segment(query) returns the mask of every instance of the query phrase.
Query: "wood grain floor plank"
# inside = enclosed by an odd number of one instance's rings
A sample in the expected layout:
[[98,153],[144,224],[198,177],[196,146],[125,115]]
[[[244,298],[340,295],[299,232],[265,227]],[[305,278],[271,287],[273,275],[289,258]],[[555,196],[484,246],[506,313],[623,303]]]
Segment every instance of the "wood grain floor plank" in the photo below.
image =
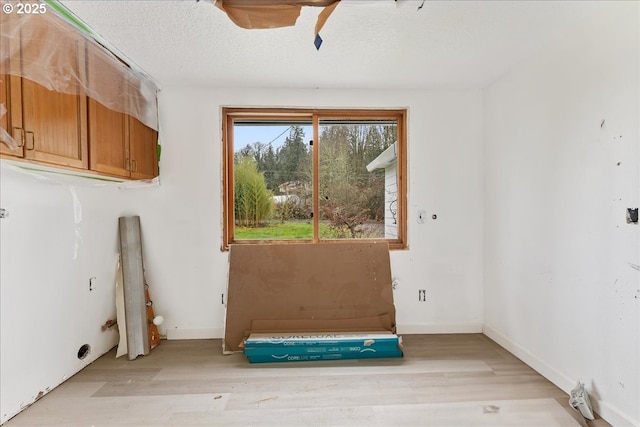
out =
[[237,427],[246,427],[251,426],[268,427],[335,426],[359,426],[366,427],[379,425],[373,407],[356,407],[354,408],[308,408],[281,409],[258,411],[227,410],[220,413],[207,412],[195,413],[184,413],[176,414],[170,418],[168,426],[183,427],[207,427],[214,426]]
[[181,413],[223,411],[225,403],[225,396],[208,394],[183,396],[143,396],[88,398],[44,398],[8,422],[7,426],[28,426],[32,427],[45,426],[96,426],[163,426],[174,414]]
[[232,378],[220,378],[213,381],[208,379],[192,380],[166,380],[113,382],[105,383],[92,397],[151,395],[174,394],[226,393],[275,392],[303,393],[319,389],[332,389],[339,392],[343,392],[365,390],[383,385],[389,389],[398,388],[405,388],[409,385],[417,388],[444,386],[448,384],[447,379],[441,374],[424,374],[419,376],[388,374],[360,377],[351,381],[345,381],[343,376],[311,376],[297,377],[277,376],[261,378],[244,377]]
[[107,382],[74,381],[73,381],[66,381],[54,390],[56,394],[50,394],[53,396],[63,398],[76,397],[83,397],[87,398],[90,397],[107,384]]
[[396,407],[378,407],[374,408],[379,425],[410,426],[422,425],[426,426],[453,427],[473,425],[478,426],[494,427],[529,426],[534,427],[551,426],[576,427],[580,425],[553,399],[525,399],[527,400],[485,401],[478,401],[463,403],[427,404]]
[[[354,376],[362,376],[384,374],[392,371],[397,374],[408,373],[414,374],[423,373],[456,372],[472,372],[491,371],[490,367],[482,360],[463,360],[459,361],[443,360],[422,360],[417,358],[352,360],[325,362],[295,362],[287,363],[247,365],[246,359],[244,359],[232,369],[210,369],[199,371],[187,366],[170,366],[162,370],[154,379],[160,380],[177,379],[204,379],[215,380],[220,378],[241,377],[248,376],[252,378],[277,377],[296,377],[333,375]],[[229,357],[243,357],[238,355],[226,356]]]
[[112,369],[98,369],[96,368],[84,370],[83,375],[77,375],[72,378],[72,381],[77,382],[87,381],[90,382],[123,381],[140,381],[151,380],[160,373],[161,369],[159,368],[135,368],[130,367],[116,370]]

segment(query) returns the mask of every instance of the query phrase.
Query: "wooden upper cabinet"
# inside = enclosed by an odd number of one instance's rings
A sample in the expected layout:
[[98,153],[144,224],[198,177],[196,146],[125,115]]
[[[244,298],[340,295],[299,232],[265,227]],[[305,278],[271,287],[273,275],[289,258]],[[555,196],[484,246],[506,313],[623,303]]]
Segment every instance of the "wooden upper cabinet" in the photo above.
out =
[[[9,70],[13,67],[14,60],[18,68],[20,59],[19,55],[6,58],[0,63],[0,105],[4,106],[0,108],[0,128],[13,139],[18,146],[18,150],[12,150],[9,146],[0,141],[0,154],[14,156],[19,158],[24,157],[24,142],[22,129],[21,92],[21,79],[9,74]],[[0,52],[11,52],[10,40],[7,38],[0,37]],[[3,25],[14,25],[10,22],[3,22]],[[14,50],[19,52],[19,44]]]
[[23,105],[23,120],[25,152],[25,157],[34,160],[82,169],[88,169],[87,134],[86,114],[87,109],[85,96],[65,94],[48,90],[42,86],[29,80],[22,79]]
[[158,176],[157,139],[158,135],[156,131],[146,126],[133,117],[129,117],[129,136],[131,164],[131,178],[138,179],[149,179]]
[[86,96],[70,95],[51,91],[30,80],[9,75],[0,75],[0,101],[8,111],[0,120],[0,126],[11,135],[19,146],[19,150],[11,150],[6,144],[0,144],[0,154],[58,165],[84,169],[88,168],[86,116]]
[[90,169],[94,171],[122,177],[129,177],[129,155],[128,122],[124,114],[109,109],[93,99],[88,98],[89,124]]
[[[89,126],[90,170],[119,177],[137,179],[150,179],[158,176],[157,147],[157,132],[147,127],[136,119],[126,114],[110,109],[93,99],[88,98]],[[98,57],[90,55],[87,61],[88,67],[88,78],[97,80],[95,83],[115,93],[125,93],[129,88],[128,82],[122,79],[118,70],[114,67],[112,68]]]
[[[79,170],[89,170],[98,174],[129,179],[150,179],[158,176],[157,133],[129,115],[110,109],[87,95],[83,86],[86,81],[94,91],[99,87],[103,94],[120,94],[126,99],[129,83],[122,74],[122,64],[112,62],[109,56],[89,49],[89,43],[78,33],[69,31],[58,24],[51,25],[45,20],[33,19],[21,29],[20,40],[0,38],[0,47],[3,52],[11,52],[10,58],[4,60],[0,69],[0,102],[7,110],[0,118],[0,125],[19,145],[19,150],[11,150],[5,143],[0,143],[0,155],[5,158],[21,159]],[[43,52],[43,43],[50,39],[60,40],[54,52]],[[17,69],[22,70],[23,77],[8,74]],[[2,25],[14,25],[13,21],[5,20]],[[47,66],[48,62],[53,62],[53,68]]]
[[[9,121],[8,112],[6,108],[8,104],[8,87],[7,80],[9,76],[5,74],[0,74],[0,127],[7,135],[11,135],[11,129],[9,126]],[[0,133],[0,139],[3,137]],[[3,147],[7,147],[4,144]]]
[[[11,133],[16,141],[22,140],[23,149],[19,152],[3,148],[2,153],[35,161],[82,169],[88,169],[88,155],[86,117],[86,97],[81,88],[73,90],[71,94],[51,90],[27,78],[11,76],[4,88],[7,93],[10,116],[7,125],[12,128]],[[42,56],[42,41],[52,37],[65,37],[69,42],[64,45],[69,51],[65,53],[69,60],[62,71],[82,77],[85,69],[84,62],[84,40],[79,36],[74,39],[69,39],[70,35],[61,32],[56,27],[48,28],[45,21],[29,28],[28,41],[21,40],[20,49],[12,49],[11,62],[19,62],[22,69],[33,69]]]
[[[120,177],[129,177],[129,150],[128,121],[123,113],[111,110],[92,98],[88,98],[88,103],[90,162],[90,170]],[[89,54],[87,58],[88,78],[92,85],[100,86],[114,93],[123,93],[126,89],[126,84],[119,77],[118,71],[115,67],[110,67],[98,56]]]
[[9,146],[0,141],[0,154],[14,156],[20,158],[24,157],[24,133],[22,129],[21,100],[21,82],[19,78],[6,74],[0,74],[0,104],[4,106],[4,113],[0,118],[0,128],[10,136],[18,146],[17,150],[12,150]]
[[157,132],[131,116],[108,109],[93,99],[89,99],[89,126],[90,166],[91,170],[115,176],[137,179],[151,179],[158,176],[157,145]]

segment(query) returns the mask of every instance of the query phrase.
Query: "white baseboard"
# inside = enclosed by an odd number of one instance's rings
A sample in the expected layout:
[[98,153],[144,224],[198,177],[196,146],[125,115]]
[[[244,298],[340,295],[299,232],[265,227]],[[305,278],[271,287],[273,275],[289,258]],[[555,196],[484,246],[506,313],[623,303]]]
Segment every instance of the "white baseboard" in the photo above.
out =
[[567,393],[571,393],[570,392],[578,382],[563,374],[530,352],[520,345],[512,341],[508,338],[485,324],[482,332],[494,341],[506,349],[557,386]]
[[[569,394],[578,382],[578,379],[572,379],[568,376],[557,370],[529,351],[519,344],[485,324],[482,329],[483,333],[504,348],[510,352],[565,392]],[[635,421],[621,411],[603,401],[594,398],[590,395],[590,401],[595,412],[606,421],[614,427],[627,427],[640,426],[640,421]]]
[[175,328],[171,329],[166,329],[166,336],[167,340],[177,340],[200,339],[218,339],[223,337],[224,333],[223,328],[214,328],[192,329],[180,329]]
[[[397,334],[437,334],[460,333],[483,333],[483,327],[481,323],[466,323],[462,324],[412,325],[397,325]],[[224,330],[221,328],[188,329],[172,328],[166,330],[166,340],[173,340],[200,339],[221,339],[224,335]]]
[[614,427],[636,427],[640,426],[640,420],[634,421],[620,410],[600,400],[596,400],[595,402],[591,402],[594,409],[598,414],[610,424]]
[[408,335],[413,334],[438,334],[461,333],[483,333],[483,327],[482,323],[463,323],[461,324],[422,324],[424,325],[416,324],[405,324],[407,325],[399,324],[397,326],[397,332],[399,335],[406,334]]

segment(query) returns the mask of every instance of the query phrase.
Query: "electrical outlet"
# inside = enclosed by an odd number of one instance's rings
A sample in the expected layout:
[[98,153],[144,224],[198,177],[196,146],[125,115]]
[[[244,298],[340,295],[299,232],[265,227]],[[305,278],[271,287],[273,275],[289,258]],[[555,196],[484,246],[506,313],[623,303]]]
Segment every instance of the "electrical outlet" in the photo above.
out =
[[419,302],[426,302],[426,290],[424,289],[419,289],[418,298]]

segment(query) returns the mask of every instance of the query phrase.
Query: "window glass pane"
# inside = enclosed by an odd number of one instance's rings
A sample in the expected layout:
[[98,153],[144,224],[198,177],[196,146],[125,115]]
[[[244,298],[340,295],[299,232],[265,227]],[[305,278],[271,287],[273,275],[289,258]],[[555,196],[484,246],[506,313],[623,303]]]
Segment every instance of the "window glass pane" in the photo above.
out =
[[311,215],[313,209],[312,188],[312,152],[309,143],[312,134],[311,121],[291,122],[275,122],[235,121],[234,126],[234,205],[235,225],[234,236],[235,240],[278,240],[313,239],[313,225]]
[[397,124],[396,120],[320,120],[319,135],[319,155],[320,239],[360,239],[375,238],[398,239],[397,169]]

